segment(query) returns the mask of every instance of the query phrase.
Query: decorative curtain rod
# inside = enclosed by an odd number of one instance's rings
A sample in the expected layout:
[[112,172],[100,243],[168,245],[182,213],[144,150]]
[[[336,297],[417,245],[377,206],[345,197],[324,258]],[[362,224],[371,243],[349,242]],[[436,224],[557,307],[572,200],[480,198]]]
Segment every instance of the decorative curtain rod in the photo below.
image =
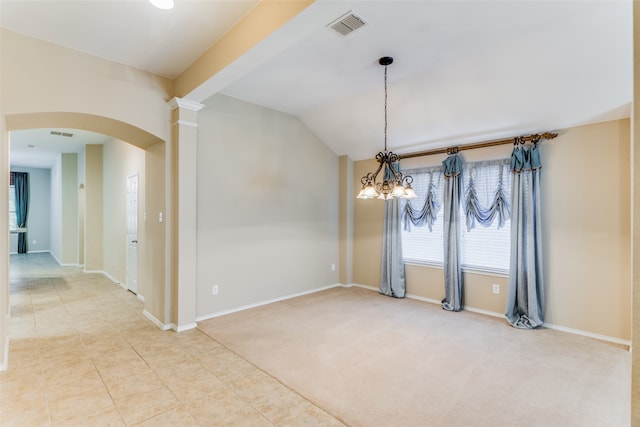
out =
[[534,134],[509,138],[494,140],[471,144],[430,150],[412,153],[397,155],[401,159],[419,157],[437,154],[453,154],[463,150],[482,148],[510,144],[523,144],[526,142],[532,142],[535,144],[544,139],[548,140],[553,139],[559,135],[557,133],[547,132],[540,134]]

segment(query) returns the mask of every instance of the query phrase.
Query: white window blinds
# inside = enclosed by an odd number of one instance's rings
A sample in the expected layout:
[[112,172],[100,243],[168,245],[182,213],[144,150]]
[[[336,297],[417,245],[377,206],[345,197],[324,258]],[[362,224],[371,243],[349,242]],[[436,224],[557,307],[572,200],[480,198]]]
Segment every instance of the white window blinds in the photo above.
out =
[[[459,212],[462,235],[461,248],[462,268],[501,273],[506,273],[509,268],[510,246],[510,227],[508,205],[510,197],[511,175],[508,159],[496,161],[471,163],[464,164],[463,175],[463,196]],[[418,195],[417,199],[405,202],[409,207],[404,206],[403,214],[403,252],[405,261],[439,265],[443,264],[443,214],[439,209],[430,231],[426,220],[420,221],[411,221],[423,214],[430,187],[437,206],[442,206],[443,194],[443,178],[441,167],[406,171],[415,178],[413,187]],[[467,206],[470,194],[474,196],[473,201],[480,211],[480,220],[467,215]],[[491,224],[485,227],[482,223]],[[498,190],[502,191],[496,196]]]

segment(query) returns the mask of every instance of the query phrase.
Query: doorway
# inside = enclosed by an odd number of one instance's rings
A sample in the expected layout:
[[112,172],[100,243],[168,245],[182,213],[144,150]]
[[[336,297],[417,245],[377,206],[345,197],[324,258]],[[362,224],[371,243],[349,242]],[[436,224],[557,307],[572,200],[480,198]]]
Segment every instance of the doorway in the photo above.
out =
[[127,266],[126,281],[127,289],[138,295],[138,204],[138,173],[127,177],[127,187],[126,191],[127,201],[126,205],[127,227]]

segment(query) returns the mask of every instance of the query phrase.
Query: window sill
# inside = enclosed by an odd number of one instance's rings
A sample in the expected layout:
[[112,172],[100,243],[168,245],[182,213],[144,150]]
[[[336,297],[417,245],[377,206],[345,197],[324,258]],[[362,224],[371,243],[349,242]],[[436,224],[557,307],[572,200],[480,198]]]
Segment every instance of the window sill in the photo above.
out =
[[[508,278],[509,274],[508,270],[496,269],[474,266],[464,266],[463,264],[462,269],[463,273],[469,273],[478,274],[496,277],[501,277]],[[411,265],[430,268],[443,269],[444,267],[442,263],[420,261],[418,260],[407,260],[409,259],[403,261],[405,265]]]

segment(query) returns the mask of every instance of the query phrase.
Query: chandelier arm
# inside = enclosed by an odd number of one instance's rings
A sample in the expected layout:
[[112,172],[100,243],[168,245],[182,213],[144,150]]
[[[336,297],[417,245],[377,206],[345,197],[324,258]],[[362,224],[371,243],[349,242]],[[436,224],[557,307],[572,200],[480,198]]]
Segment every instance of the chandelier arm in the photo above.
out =
[[383,167],[384,163],[385,163],[384,160],[378,158],[382,153],[378,153],[378,154],[376,157],[378,160],[379,163],[377,168],[375,172],[373,174],[373,182],[375,182],[379,173]]

